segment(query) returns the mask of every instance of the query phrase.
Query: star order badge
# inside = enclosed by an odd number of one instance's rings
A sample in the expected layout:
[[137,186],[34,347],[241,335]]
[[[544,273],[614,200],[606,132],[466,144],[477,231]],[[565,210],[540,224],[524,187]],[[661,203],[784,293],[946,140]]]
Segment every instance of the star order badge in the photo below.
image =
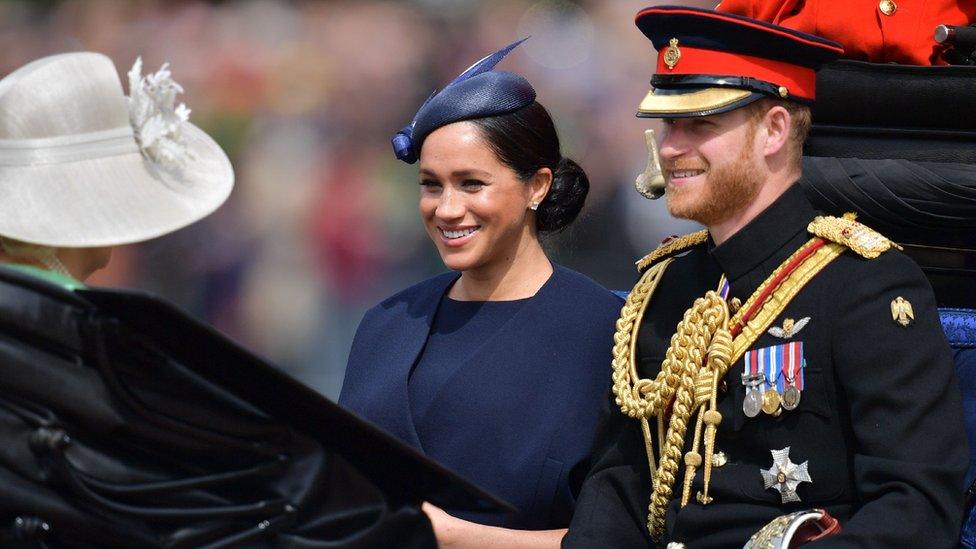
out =
[[761,470],[765,489],[774,488],[780,492],[782,503],[802,501],[795,491],[800,482],[813,482],[808,472],[808,461],[798,464],[793,463],[789,458],[790,446],[780,450],[771,450],[773,461],[772,467],[767,470]]

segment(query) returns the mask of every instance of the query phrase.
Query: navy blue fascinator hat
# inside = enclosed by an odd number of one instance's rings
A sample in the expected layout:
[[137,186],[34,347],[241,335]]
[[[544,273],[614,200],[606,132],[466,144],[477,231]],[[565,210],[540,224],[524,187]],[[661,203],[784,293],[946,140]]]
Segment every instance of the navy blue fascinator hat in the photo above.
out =
[[433,131],[445,125],[460,121],[504,114],[516,111],[534,103],[537,94],[525,78],[513,73],[492,70],[509,52],[526,39],[521,39],[500,50],[485,57],[463,72],[440,91],[432,94],[423,104],[410,123],[396,134],[391,140],[397,158],[411,164],[417,161],[423,141]]

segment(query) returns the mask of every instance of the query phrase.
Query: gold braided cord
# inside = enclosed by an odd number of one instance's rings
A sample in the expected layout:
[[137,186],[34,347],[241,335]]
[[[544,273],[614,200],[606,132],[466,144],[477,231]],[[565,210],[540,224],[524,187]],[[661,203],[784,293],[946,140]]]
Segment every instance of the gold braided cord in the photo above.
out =
[[693,246],[701,244],[707,241],[708,235],[707,229],[672,239],[663,244],[636,262],[638,271],[642,271],[650,265],[654,264],[657,260],[676,253]]
[[641,388],[653,382],[641,379],[635,362],[629,358],[636,355],[637,334],[639,321],[643,316],[650,301],[649,297],[657,287],[665,270],[672,260],[668,259],[645,272],[629,294],[616,323],[616,331],[614,337],[613,360],[612,364],[613,370],[612,378],[616,404],[621,407],[622,412],[630,417],[640,419],[652,486],[656,481],[655,475],[656,465],[650,428],[647,419],[650,415],[645,412],[647,404],[641,396]]
[[[732,341],[728,329],[729,313],[726,301],[716,291],[710,291],[702,298],[697,299],[678,325],[657,378],[659,393],[663,394],[671,379],[677,379],[669,424],[663,443],[654,486],[649,507],[648,528],[655,540],[659,539],[664,527],[666,508],[673,495],[673,489],[690,418],[704,404],[710,402],[711,382],[716,373],[720,378],[725,375],[729,363],[728,356],[705,359],[713,354],[721,354],[723,348],[710,345],[717,334],[723,341]],[[696,434],[693,451],[686,463],[693,471],[701,463]],[[709,368],[723,366],[724,369],[712,373]],[[730,346],[725,345],[724,350],[728,350]],[[695,430],[700,434],[700,427]]]
[[[775,269],[731,319],[726,301],[715,290],[698,299],[685,314],[672,338],[660,371],[654,380],[640,379],[636,364],[636,338],[647,306],[671,259],[655,264],[645,272],[627,299],[617,323],[613,353],[613,390],[623,413],[641,421],[650,468],[653,490],[649,505],[648,528],[654,540],[659,540],[664,529],[666,507],[671,500],[689,420],[699,410],[691,450],[685,457],[685,481],[680,505],[685,506],[690,498],[690,487],[696,468],[704,463],[705,487],[696,499],[705,505],[712,500],[708,495],[717,427],[722,418],[717,409],[717,386],[728,370],[781,313],[792,298],[825,266],[844,251],[845,246],[828,242],[796,267],[771,294],[734,340],[729,331],[753,305],[766,287],[798,256],[819,239],[814,238]],[[657,417],[659,460],[655,460],[648,419],[653,416]],[[666,430],[664,424],[665,412],[671,404],[671,415]],[[699,441],[703,441],[705,456],[701,456]]]
[[642,433],[645,446],[645,451],[648,458],[649,476],[651,480],[652,487],[656,485],[656,468],[657,468],[653,445],[649,422],[647,418],[640,418]]
[[808,224],[808,232],[829,241],[844,245],[860,255],[868,259],[873,259],[893,247],[901,250],[901,247],[879,233],[855,220],[856,215],[852,213],[846,213],[843,217],[819,216]]
[[684,481],[680,503],[681,507],[686,506],[690,499],[692,478],[697,467],[701,465],[702,459],[699,449],[699,444],[703,422],[703,409],[699,409],[696,422],[695,429],[692,439],[693,445],[691,450],[684,455],[685,471]]
[[702,412],[703,420],[707,425],[704,438],[705,448],[705,462],[703,492],[699,501],[703,504],[709,503],[712,499],[708,496],[714,452],[714,446],[718,425],[721,421],[722,417],[717,408],[718,383],[735,361],[731,357],[733,340],[729,331],[725,329],[717,332],[712,342],[708,368],[712,375],[709,399],[710,409]]
[[629,294],[616,323],[612,365],[613,369],[612,378],[616,404],[621,407],[621,411],[626,415],[633,418],[647,418],[657,414],[650,413],[652,403],[644,395],[655,391],[656,381],[641,379],[632,359],[635,355],[636,337],[640,321],[649,301],[649,297],[656,288],[665,270],[672,260],[668,259],[647,270]]
[[[740,333],[733,342],[731,356],[734,364],[745,352],[768,328],[806,284],[827,265],[847,249],[844,245],[828,242],[793,271],[766,300],[759,311],[744,325]],[[818,239],[812,239],[788,258],[767,278],[731,320],[729,325],[733,325],[740,320],[743,313],[749,309],[762,291],[783,269],[788,264]]]

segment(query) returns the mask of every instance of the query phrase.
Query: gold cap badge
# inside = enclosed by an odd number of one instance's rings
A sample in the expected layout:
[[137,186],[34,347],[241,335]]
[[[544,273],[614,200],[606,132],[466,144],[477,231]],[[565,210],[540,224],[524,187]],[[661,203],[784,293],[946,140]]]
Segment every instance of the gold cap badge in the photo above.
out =
[[680,49],[678,47],[678,38],[670,38],[669,45],[664,54],[664,61],[670,71],[677,65],[681,55]]

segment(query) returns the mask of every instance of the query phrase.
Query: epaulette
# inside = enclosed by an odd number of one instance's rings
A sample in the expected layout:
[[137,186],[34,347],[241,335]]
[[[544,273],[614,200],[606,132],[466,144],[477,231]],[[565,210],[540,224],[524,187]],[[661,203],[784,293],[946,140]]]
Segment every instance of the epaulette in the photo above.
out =
[[851,213],[845,213],[843,217],[823,216],[816,217],[808,226],[807,230],[812,234],[829,241],[845,246],[865,258],[870,259],[876,258],[893,247],[901,250],[901,247],[876,231],[855,220],[857,214]]
[[708,235],[708,230],[700,230],[700,231],[667,240],[657,248],[636,262],[637,270],[642,272],[659,260],[697,245],[702,244],[707,241]]

